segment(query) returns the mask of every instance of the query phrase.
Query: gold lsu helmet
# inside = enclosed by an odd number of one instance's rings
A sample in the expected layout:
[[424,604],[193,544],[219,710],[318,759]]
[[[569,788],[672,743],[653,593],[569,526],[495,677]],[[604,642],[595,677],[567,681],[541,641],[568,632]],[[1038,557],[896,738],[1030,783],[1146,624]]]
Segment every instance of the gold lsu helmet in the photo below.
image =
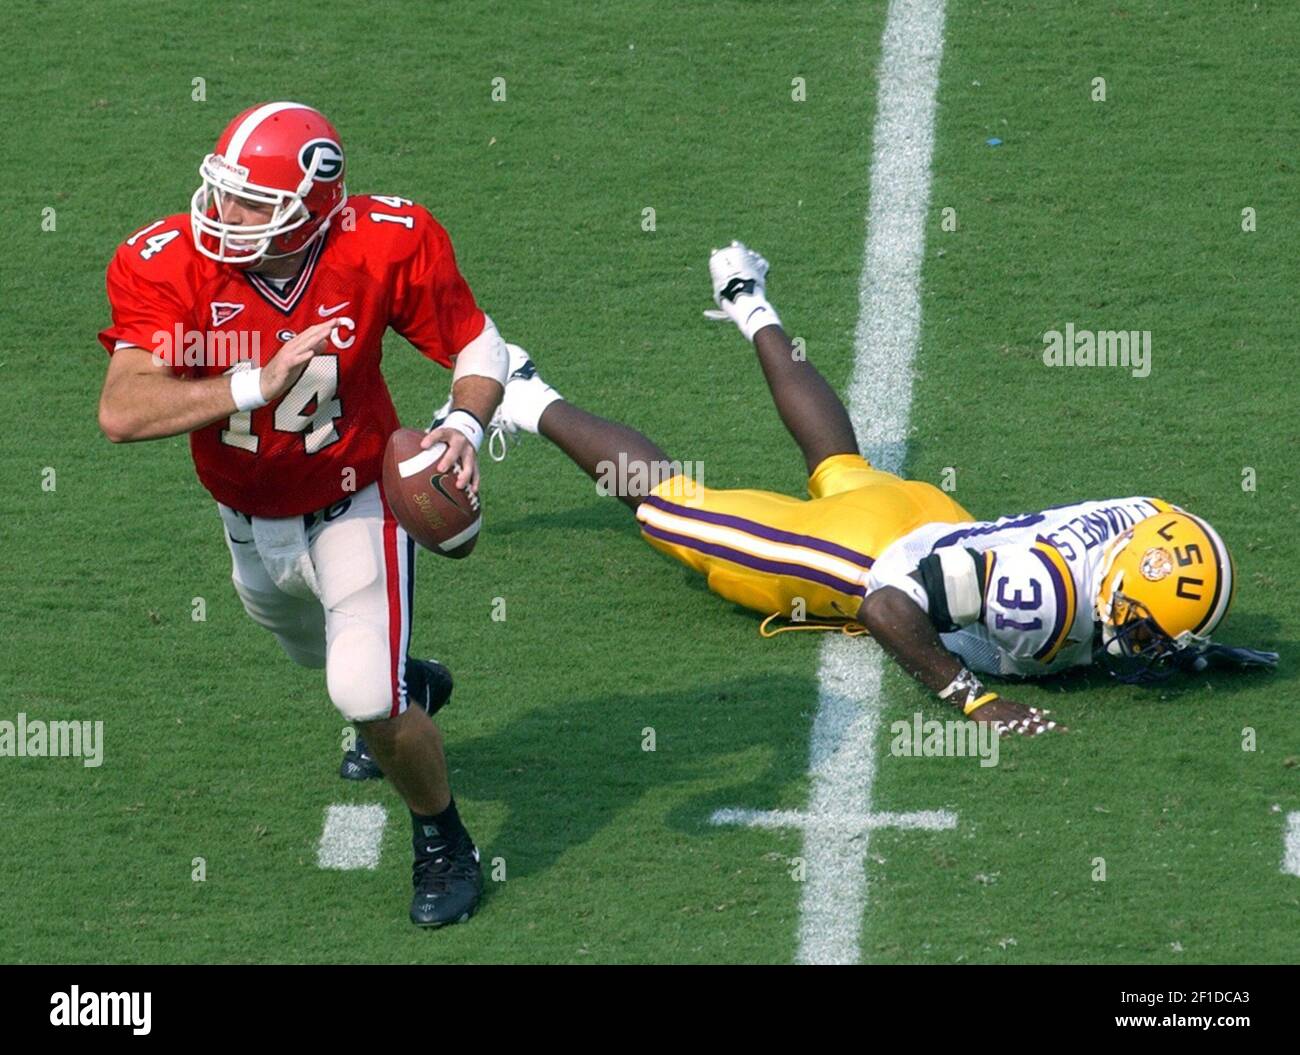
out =
[[1236,580],[1234,562],[1224,542],[1208,523],[1175,507],[1141,521],[1114,539],[1102,562],[1095,610],[1102,629],[1102,657],[1115,675],[1126,682],[1156,680],[1174,671],[1173,661],[1185,650],[1205,646],[1230,607],[1235,591]]

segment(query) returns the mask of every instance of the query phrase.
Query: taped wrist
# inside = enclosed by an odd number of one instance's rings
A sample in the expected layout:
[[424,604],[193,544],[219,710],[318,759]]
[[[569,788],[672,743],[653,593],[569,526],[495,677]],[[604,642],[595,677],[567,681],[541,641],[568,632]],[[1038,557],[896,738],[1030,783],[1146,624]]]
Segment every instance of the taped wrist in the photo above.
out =
[[946,687],[938,693],[938,698],[945,702],[952,702],[961,707],[965,715],[969,716],[980,708],[998,698],[996,693],[986,691],[976,675],[967,668],[963,668]]

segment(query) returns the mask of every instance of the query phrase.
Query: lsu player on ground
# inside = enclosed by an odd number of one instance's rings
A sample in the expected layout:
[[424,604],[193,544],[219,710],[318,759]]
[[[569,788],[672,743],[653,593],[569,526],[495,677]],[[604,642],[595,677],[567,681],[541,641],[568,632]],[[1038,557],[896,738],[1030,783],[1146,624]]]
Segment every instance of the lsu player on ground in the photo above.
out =
[[478,906],[482,884],[478,853],[451,797],[441,735],[430,717],[450,696],[451,676],[440,663],[408,657],[414,589],[415,547],[388,507],[380,482],[383,450],[398,421],[380,366],[382,336],[390,326],[430,359],[454,370],[452,413],[424,442],[448,444],[438,469],[460,463],[459,484],[478,486],[477,446],[502,394],[508,361],[504,343],[458,269],[449,235],[426,209],[405,198],[347,194],[344,152],[337,131],[319,111],[297,102],[273,102],[250,108],[233,119],[203,163],[190,210],[149,223],[121,244],[106,273],[113,322],[98,336],[111,357],[98,409],[101,428],[114,443],[188,434],[198,478],[215,499],[232,560],[234,587],[251,619],[271,632],[295,663],[325,670],[328,695],[345,718],[365,731],[365,743],[411,811],[414,853],[412,922],[431,927],[467,919]]
[[1204,521],[1158,498],[1137,497],[1085,502],[983,523],[938,488],[875,469],[860,455],[847,410],[814,366],[796,353],[764,291],[768,262],[737,242],[710,259],[717,319],[732,319],[753,344],[779,414],[802,452],[809,472],[807,501],[766,491],[709,489],[689,480],[658,446],[628,426],[604,420],[566,401],[540,378],[525,351],[510,344],[511,370],[500,410],[489,429],[494,441],[522,432],[543,434],[597,481],[609,480],[610,465],[664,465],[663,479],[644,493],[620,492],[649,544],[705,575],[710,588],[721,596],[786,624],[869,632],[900,664],[941,699],[1000,730],[1035,735],[1058,728],[1045,712],[1016,703],[982,686],[980,674],[1037,676],[1092,662],[1095,647],[1126,679],[1152,679],[1178,666],[1198,668],[1212,662],[1235,666],[1271,665],[1276,655],[1210,645],[1209,638],[1231,605],[1235,584],[1233,561],[1218,534]]

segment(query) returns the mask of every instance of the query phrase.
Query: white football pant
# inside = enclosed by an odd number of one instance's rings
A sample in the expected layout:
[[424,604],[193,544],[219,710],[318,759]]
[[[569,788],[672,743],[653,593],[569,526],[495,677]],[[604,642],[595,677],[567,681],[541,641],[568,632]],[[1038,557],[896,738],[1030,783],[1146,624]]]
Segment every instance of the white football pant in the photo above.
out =
[[[376,483],[318,513],[279,521],[250,518],[218,502],[233,563],[232,579],[246,611],[257,623],[273,633],[288,656],[302,666],[325,669],[329,697],[347,720],[361,722],[397,716],[407,707],[405,673],[414,585],[415,545],[382,500]],[[297,594],[278,587],[258,547],[274,531],[292,538],[297,522],[305,523],[304,541],[316,582],[300,584]],[[253,521],[258,519],[258,538],[254,539]]]

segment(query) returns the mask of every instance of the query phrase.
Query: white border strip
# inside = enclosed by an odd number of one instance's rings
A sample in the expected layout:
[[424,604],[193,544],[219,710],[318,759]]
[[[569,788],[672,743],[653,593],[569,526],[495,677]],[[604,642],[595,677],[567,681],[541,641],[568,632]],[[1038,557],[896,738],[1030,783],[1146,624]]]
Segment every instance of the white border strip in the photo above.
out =
[[378,867],[383,834],[387,819],[387,811],[380,804],[354,805],[334,804],[328,807],[324,827],[318,849],[318,865],[321,869],[336,870],[374,869]]
[[1287,826],[1284,838],[1284,856],[1282,866],[1282,871],[1287,874],[1300,877],[1300,811],[1293,811],[1287,815]]

